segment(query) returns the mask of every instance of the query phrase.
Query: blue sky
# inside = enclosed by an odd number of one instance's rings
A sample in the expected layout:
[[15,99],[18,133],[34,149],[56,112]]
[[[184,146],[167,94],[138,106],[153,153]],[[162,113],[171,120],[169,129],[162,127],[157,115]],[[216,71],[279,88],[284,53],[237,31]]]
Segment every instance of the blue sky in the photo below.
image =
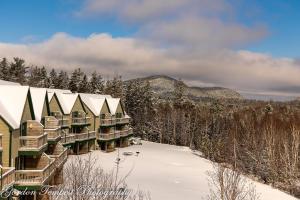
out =
[[87,71],[96,70],[106,76],[112,76],[117,73],[127,78],[157,74],[164,74],[180,78],[193,85],[200,86],[214,85],[228,87],[244,91],[254,91],[274,93],[300,93],[300,81],[298,75],[300,71],[300,42],[299,37],[300,1],[296,0],[275,1],[267,0],[133,0],[30,0],[23,1],[18,0],[0,0],[0,57],[6,57],[11,58],[15,56],[23,57],[30,65],[46,65],[54,68],[71,70],[79,66]]
[[[113,17],[81,18],[75,16],[74,12],[79,9],[83,2],[74,0],[42,0],[44,1],[36,0],[19,1],[15,0],[0,0],[0,21],[2,25],[0,33],[0,41],[15,43],[26,42],[27,40],[38,41],[46,39],[57,32],[65,32],[75,36],[87,36],[93,33],[109,33],[114,36],[129,36],[137,31],[135,25],[125,25],[119,22]],[[263,25],[267,27],[268,35],[258,41],[243,48],[259,52],[265,52],[277,56],[298,58],[300,50],[300,28],[299,24],[300,14],[300,1],[296,0],[277,1],[267,0],[250,0],[237,3],[232,1],[238,9],[237,20],[244,24],[252,24],[254,23]]]

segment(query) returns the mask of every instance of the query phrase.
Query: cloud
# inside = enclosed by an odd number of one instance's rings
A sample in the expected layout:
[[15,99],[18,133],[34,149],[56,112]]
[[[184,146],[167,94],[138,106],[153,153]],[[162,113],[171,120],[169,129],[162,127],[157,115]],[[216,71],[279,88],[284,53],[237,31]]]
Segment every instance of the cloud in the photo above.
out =
[[185,13],[191,13],[191,12],[203,15],[208,15],[218,14],[230,9],[231,6],[223,0],[160,0],[109,0],[111,1],[103,0],[85,0],[80,10],[75,13],[78,17],[88,17],[100,15],[111,15],[116,16],[120,19],[130,22],[144,22],[151,21],[155,19],[160,19],[163,17],[178,15]]
[[106,76],[112,76],[117,73],[127,78],[157,74],[165,74],[180,78],[195,85],[201,85],[206,84],[223,86],[243,90],[269,91],[288,92],[288,93],[299,92],[300,81],[299,77],[300,71],[300,67],[295,60],[287,58],[274,58],[270,55],[251,52],[249,51],[236,51],[225,49],[212,53],[202,54],[186,52],[178,52],[158,47],[153,47],[142,41],[134,38],[114,38],[110,35],[106,34],[93,34],[86,38],[74,37],[64,33],[57,33],[49,39],[39,43],[18,45],[6,43],[0,43],[0,57],[6,57],[11,58],[15,56],[19,56],[25,58],[27,63],[50,66],[59,69],[72,70],[77,67],[81,67],[89,74],[92,70],[96,70]]

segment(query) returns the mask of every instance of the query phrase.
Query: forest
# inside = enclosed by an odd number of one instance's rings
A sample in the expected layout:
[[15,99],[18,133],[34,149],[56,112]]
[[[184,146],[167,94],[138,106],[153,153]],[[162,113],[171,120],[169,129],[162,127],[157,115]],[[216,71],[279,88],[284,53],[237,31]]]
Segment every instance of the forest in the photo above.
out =
[[58,71],[44,66],[28,66],[22,58],[14,58],[11,62],[4,58],[0,61],[0,79],[17,82],[23,85],[48,88],[69,89],[73,92],[105,94],[109,94],[115,97],[121,97],[126,111],[132,118],[132,125],[135,135],[150,141],[169,144],[186,146],[202,152],[204,157],[216,162],[223,164],[257,180],[285,191],[300,198],[300,101],[282,102],[228,99],[206,99],[194,101],[186,97],[182,81],[177,82],[171,98],[159,98],[153,92],[149,83],[142,83],[137,80],[123,81],[121,76],[115,76],[108,80],[104,80],[101,74],[95,71],[91,74],[84,73],[80,67],[70,73],[63,70]]

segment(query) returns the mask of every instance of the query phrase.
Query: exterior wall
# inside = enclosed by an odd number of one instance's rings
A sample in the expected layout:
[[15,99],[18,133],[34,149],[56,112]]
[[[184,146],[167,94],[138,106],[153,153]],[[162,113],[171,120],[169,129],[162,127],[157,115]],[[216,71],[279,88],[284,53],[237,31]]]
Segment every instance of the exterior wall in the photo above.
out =
[[20,129],[17,129],[12,131],[12,141],[11,146],[12,144],[11,153],[11,165],[12,167],[16,167],[15,165],[15,161],[18,156],[18,151],[20,144],[19,135],[20,137]]
[[29,101],[27,96],[26,102],[24,108],[22,117],[21,122],[26,122],[28,120],[32,120],[33,111],[29,104]]
[[101,114],[105,114],[110,113],[109,110],[109,108],[106,102],[106,100],[102,107],[101,112]]
[[95,118],[95,123],[94,124],[96,133],[101,132],[99,131],[100,123],[100,117],[98,116],[96,117]]
[[59,105],[56,95],[54,95],[51,100],[49,104],[50,112],[53,112],[58,111],[62,113],[63,113]]
[[2,135],[2,145],[3,149],[2,156],[2,162],[4,167],[9,167],[9,145],[10,141],[9,136],[10,138],[10,132],[8,124],[0,117],[0,132]]
[[120,103],[119,103],[117,107],[116,114],[118,113],[122,113],[123,116],[123,110]]
[[87,117],[90,117],[91,119],[91,124],[87,127],[91,130],[95,130],[95,126],[96,128],[95,123],[96,122],[94,122],[96,117],[94,115],[90,109],[86,106],[87,105],[83,103],[85,111],[86,111],[87,115]]
[[49,115],[47,108],[47,104],[46,99],[43,106],[42,117],[42,118],[46,116],[50,116]]
[[71,111],[71,112],[78,111],[84,111],[84,108],[81,102],[79,97],[78,97],[75,102]]

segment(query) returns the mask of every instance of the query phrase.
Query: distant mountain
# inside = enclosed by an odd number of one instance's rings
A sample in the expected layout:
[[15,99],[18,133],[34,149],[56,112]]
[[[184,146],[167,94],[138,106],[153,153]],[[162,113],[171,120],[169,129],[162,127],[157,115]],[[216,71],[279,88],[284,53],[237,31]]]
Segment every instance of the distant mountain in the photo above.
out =
[[[189,87],[188,85],[184,84],[185,90],[186,90],[186,94],[185,95],[194,100],[197,100],[205,98],[213,98],[220,99],[224,98],[229,99],[243,99],[243,97],[237,92],[233,90],[227,88],[219,87]],[[171,96],[172,92],[173,92],[175,87],[175,83],[179,81],[178,80],[168,76],[162,75],[154,75],[156,76],[152,76],[141,78],[133,79],[126,81],[127,83],[131,81],[137,80],[141,81],[145,83],[148,81],[155,94],[159,95],[158,96],[163,98]]]

